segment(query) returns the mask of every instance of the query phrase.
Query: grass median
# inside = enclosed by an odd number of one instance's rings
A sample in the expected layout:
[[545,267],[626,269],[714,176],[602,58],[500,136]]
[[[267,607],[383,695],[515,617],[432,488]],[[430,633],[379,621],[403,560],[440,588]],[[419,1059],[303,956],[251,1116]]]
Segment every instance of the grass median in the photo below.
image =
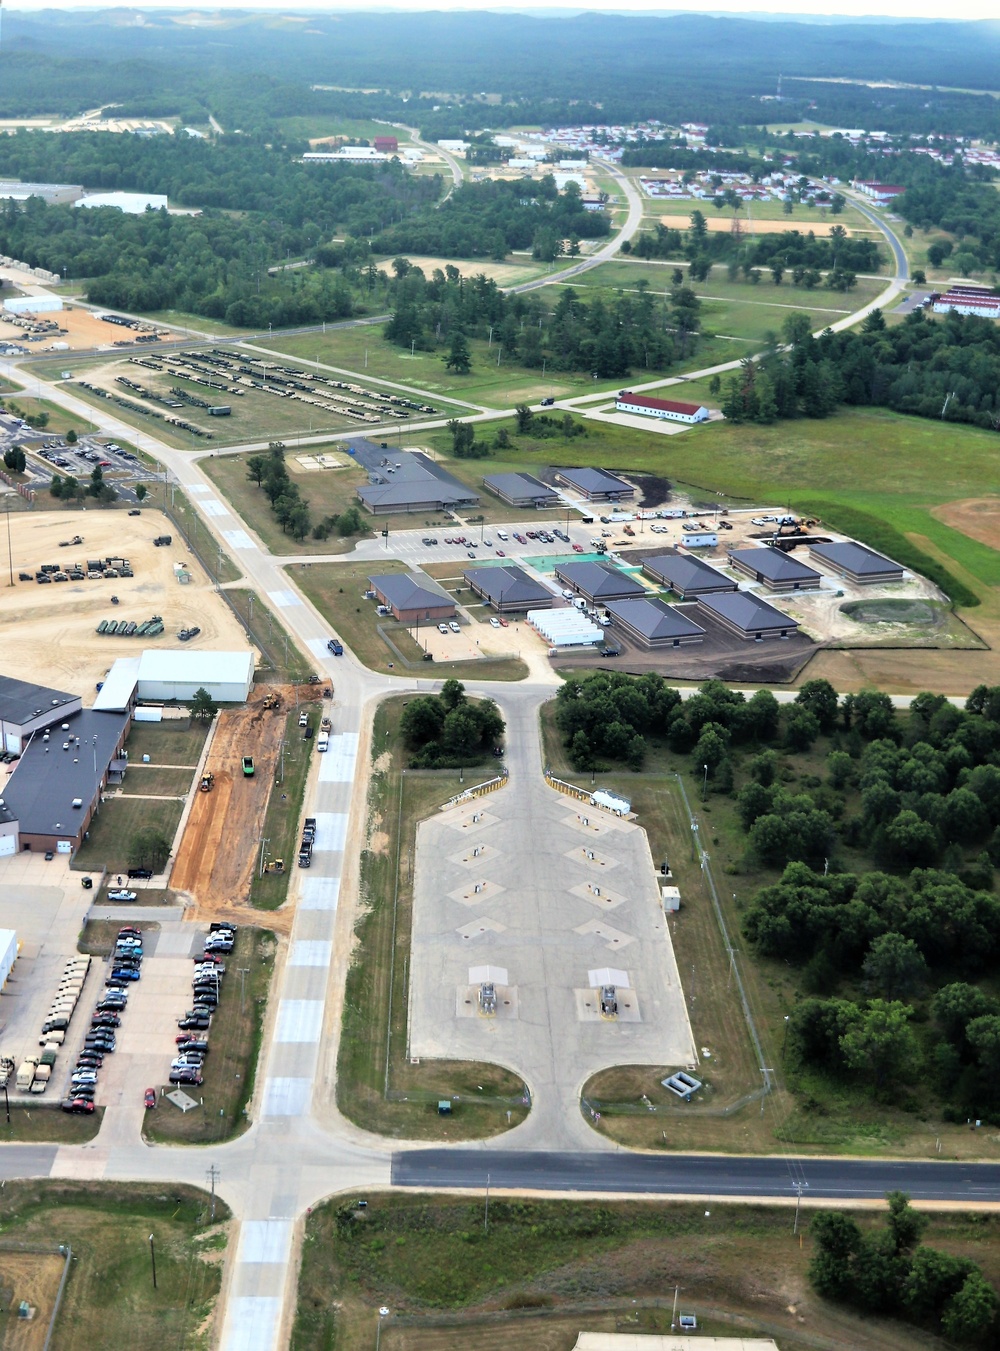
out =
[[220,998],[208,1037],[210,1049],[205,1061],[203,1085],[185,1090],[199,1105],[185,1113],[161,1097],[158,1107],[144,1116],[144,1138],[159,1143],[210,1144],[241,1134],[248,1124],[246,1109],[253,1092],[276,950],[276,937],[268,930],[241,927],[233,951],[225,956],[226,973],[221,982]]
[[[496,1065],[458,1061],[411,1063],[407,1057],[407,999],[412,911],[412,886],[416,825],[462,788],[458,770],[420,771],[404,769],[408,759],[398,731],[404,699],[390,699],[377,710],[372,740],[378,752],[369,799],[369,838],[362,856],[361,892],[365,909],[356,927],[358,942],[345,988],[345,1008],[338,1064],[338,1106],[345,1115],[367,1129],[395,1137],[447,1140],[488,1137],[522,1121],[527,1109],[519,1102],[525,1087],[519,1077]],[[451,1116],[438,1116],[437,1101],[458,1096]],[[489,778],[493,768],[485,766],[478,777]]]
[[[669,1335],[676,1288],[679,1312],[695,1314],[702,1335],[776,1337],[781,1347],[850,1347],[862,1351],[908,1351],[933,1342],[914,1326],[858,1313],[818,1298],[806,1275],[814,1250],[806,1211],[794,1232],[793,1207],[771,1206],[490,1197],[488,1223],[483,1199],[392,1193],[369,1197],[366,1210],[358,1210],[342,1197],[315,1208],[307,1218],[291,1351],[370,1348],[377,1338],[384,1351],[462,1351],[474,1345],[516,1351],[524,1347],[569,1351],[581,1330]],[[997,1216],[935,1213],[923,1241],[980,1263],[988,1280],[1000,1276]],[[866,1210],[854,1216],[864,1231],[884,1225],[883,1217]]]
[[245,628],[251,641],[260,649],[262,656],[274,679],[291,683],[301,683],[314,673],[314,666],[305,658],[294,640],[290,639],[288,632],[274,616],[272,611],[255,593],[243,588],[227,588],[224,593],[238,620]]
[[[251,882],[250,904],[264,910],[275,910],[287,899],[289,882],[297,863],[300,818],[305,787],[316,743],[315,739],[326,705],[312,703],[287,713],[283,748],[277,780],[272,788],[263,829],[264,848]],[[299,724],[300,712],[305,714],[314,735],[308,740]],[[283,860],[283,871],[262,871],[262,866],[273,865],[276,860]]]
[[[206,1346],[213,1312],[220,1288],[229,1209],[219,1200],[213,1225],[208,1194],[181,1184],[92,1183],[40,1181],[8,1181],[4,1189],[4,1230],[0,1245],[0,1283],[18,1304],[25,1296],[36,1311],[33,1320],[21,1323],[11,1311],[1,1324],[4,1348],[41,1348],[54,1310],[66,1260],[58,1245],[67,1245],[72,1251],[69,1273],[51,1344],[60,1351],[93,1351],[97,1348],[128,1346],[131,1351],[161,1351],[165,1347]],[[155,1252],[156,1284],[152,1281],[151,1250]],[[11,1309],[11,1299],[4,1298],[5,1311]]]

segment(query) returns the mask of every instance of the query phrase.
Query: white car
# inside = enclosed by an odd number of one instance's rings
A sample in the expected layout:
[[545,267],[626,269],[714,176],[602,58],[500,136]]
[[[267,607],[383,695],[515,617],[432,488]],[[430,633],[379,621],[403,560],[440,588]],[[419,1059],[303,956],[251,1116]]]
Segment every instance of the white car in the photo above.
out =
[[491,627],[498,629],[501,627],[498,617],[491,617],[489,621]]
[[450,631],[455,634],[459,634],[461,632],[460,625],[454,620],[449,622],[448,627]]
[[137,893],[132,891],[122,889],[120,890],[110,890],[107,895],[109,901],[122,902],[133,902],[138,899]]
[[449,631],[449,627],[447,623],[442,622],[437,625],[439,633],[448,635]]

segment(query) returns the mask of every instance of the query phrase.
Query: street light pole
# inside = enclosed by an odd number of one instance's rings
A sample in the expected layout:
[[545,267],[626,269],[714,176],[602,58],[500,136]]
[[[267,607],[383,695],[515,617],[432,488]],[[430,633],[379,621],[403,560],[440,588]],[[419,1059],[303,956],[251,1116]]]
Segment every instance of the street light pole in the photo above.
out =
[[155,1252],[154,1235],[150,1234],[148,1239],[150,1251],[152,1272],[152,1283],[155,1291],[157,1288],[157,1281],[155,1259]]

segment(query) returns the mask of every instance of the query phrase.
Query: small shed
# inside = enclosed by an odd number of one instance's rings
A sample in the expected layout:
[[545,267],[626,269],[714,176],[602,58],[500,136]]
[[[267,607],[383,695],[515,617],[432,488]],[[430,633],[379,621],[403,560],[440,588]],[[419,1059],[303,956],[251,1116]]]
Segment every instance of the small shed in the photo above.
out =
[[18,954],[18,945],[16,932],[9,929],[0,929],[0,990],[1,992],[12,970]]
[[668,913],[674,913],[679,911],[681,903],[680,891],[676,886],[668,885],[662,885],[660,889],[661,893],[661,899],[664,911]]

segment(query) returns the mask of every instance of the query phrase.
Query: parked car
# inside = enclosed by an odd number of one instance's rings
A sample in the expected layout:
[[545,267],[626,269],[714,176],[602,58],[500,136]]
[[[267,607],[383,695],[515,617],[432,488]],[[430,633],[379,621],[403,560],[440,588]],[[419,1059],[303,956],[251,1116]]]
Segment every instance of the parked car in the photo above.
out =
[[141,978],[141,972],[137,969],[122,967],[116,967],[112,972],[111,979],[115,980],[136,981]]
[[115,902],[135,902],[138,898],[136,892],[123,889],[116,889],[108,891],[108,900]]
[[177,1025],[180,1029],[206,1029],[210,1027],[210,1017],[192,1012],[178,1020]]
[[94,1103],[86,1099],[77,1097],[65,1100],[61,1104],[62,1111],[73,1114],[86,1114],[93,1113],[95,1109]]
[[506,617],[500,615],[499,619],[499,623],[501,627],[505,628],[509,627],[509,622]]
[[491,617],[489,621],[491,627],[498,629],[501,627],[498,617]]
[[127,925],[121,927],[118,932],[118,938],[129,936],[141,937],[143,931],[139,928],[134,926]]
[[194,1038],[190,1036],[181,1034],[175,1039],[178,1047],[178,1051],[189,1050],[197,1050],[207,1055],[209,1048],[209,1044],[207,1040]]
[[452,634],[459,634],[461,631],[459,624],[454,620],[450,621],[448,626]]
[[199,1086],[203,1083],[203,1077],[195,1070],[191,1071],[179,1070],[172,1070],[169,1075],[169,1082],[173,1084],[181,1084]]
[[578,543],[574,543],[572,546],[573,551],[579,553],[583,553],[584,549],[582,545]]
[[140,867],[136,868],[130,868],[127,873],[129,880],[147,880],[152,878],[154,874],[151,868]]

